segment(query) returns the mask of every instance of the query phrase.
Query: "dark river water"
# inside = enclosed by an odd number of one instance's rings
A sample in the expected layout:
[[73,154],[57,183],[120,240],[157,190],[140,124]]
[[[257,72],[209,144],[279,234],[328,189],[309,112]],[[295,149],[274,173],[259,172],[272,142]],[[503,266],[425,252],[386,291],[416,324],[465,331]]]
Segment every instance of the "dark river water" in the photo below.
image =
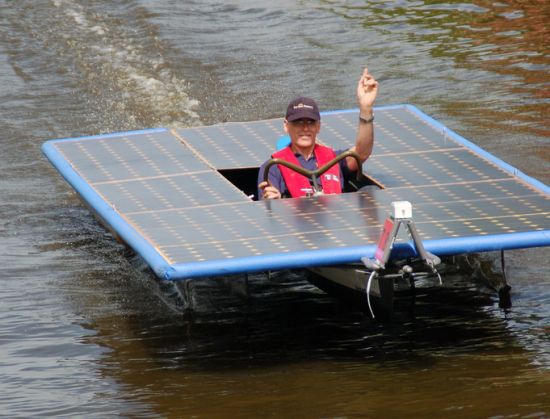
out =
[[[324,110],[355,107],[354,87],[364,65],[381,81],[378,105],[412,103],[462,135],[544,183],[550,183],[550,3],[546,0],[383,1],[289,0],[272,1],[152,0],[91,1],[63,0],[0,0],[0,417],[179,417],[462,417],[550,417],[550,252],[548,248],[506,252],[507,272],[512,291],[512,310],[500,309],[496,294],[464,270],[445,278],[445,285],[419,287],[415,301],[404,297],[390,323],[374,323],[308,284],[300,272],[281,272],[268,279],[261,274],[250,278],[250,297],[246,300],[241,279],[192,281],[188,289],[195,313],[184,317],[176,290],[157,281],[136,257],[105,232],[39,151],[43,140],[154,127],[178,127],[279,117],[289,99],[299,94],[314,96]],[[498,255],[488,255],[483,263],[498,265]]]

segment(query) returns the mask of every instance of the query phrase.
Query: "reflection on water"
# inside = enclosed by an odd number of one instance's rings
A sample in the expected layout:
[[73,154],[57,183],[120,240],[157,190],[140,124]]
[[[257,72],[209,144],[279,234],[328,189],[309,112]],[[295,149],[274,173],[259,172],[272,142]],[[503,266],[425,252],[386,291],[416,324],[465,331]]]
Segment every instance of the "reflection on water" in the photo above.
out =
[[[514,334],[509,333],[504,313],[500,311],[493,294],[460,276],[446,278],[446,287],[419,288],[414,300],[408,294],[399,300],[396,316],[390,323],[378,323],[315,290],[306,283],[300,272],[283,272],[268,280],[262,275],[249,277],[249,297],[245,297],[243,277],[193,282],[188,291],[194,295],[196,312],[191,319],[156,309],[127,318],[114,331],[109,325],[113,318],[106,318],[93,326],[100,332],[95,342],[112,350],[106,360],[108,374],[114,374],[129,387],[126,392],[139,400],[146,400],[165,414],[223,416],[234,406],[240,417],[253,417],[262,411],[284,416],[380,415],[384,414],[421,416],[437,411],[463,415],[472,412],[479,416],[515,413],[525,397],[524,386],[537,393],[522,412],[537,412],[537,408],[548,409],[547,393],[550,377],[541,375],[531,364],[532,358]],[[491,398],[480,389],[490,388]],[[175,396],[181,403],[169,402]]]
[[[452,81],[464,81],[464,75],[459,74],[461,70],[474,70],[471,84],[478,86],[490,80],[495,80],[488,98],[483,90],[476,95],[477,101],[495,101],[495,95],[511,95],[515,98],[508,106],[495,108],[494,104],[488,103],[485,107],[489,114],[481,116],[490,128],[502,128],[502,122],[510,129],[546,136],[550,134],[547,101],[550,93],[549,84],[550,63],[548,59],[550,51],[550,27],[548,23],[550,11],[550,3],[543,0],[529,2],[512,0],[500,3],[491,1],[453,2],[438,1],[434,2],[411,1],[393,2],[378,1],[350,3],[328,2],[323,7],[347,19],[359,21],[366,28],[377,28],[388,33],[390,38],[413,44],[416,48],[424,49],[438,62],[443,63],[434,70],[446,72],[443,76]],[[465,117],[479,119],[479,107],[470,108],[471,95],[466,95],[459,101],[455,96],[449,106]],[[426,72],[425,68],[418,68],[417,51],[399,50],[399,57],[412,67],[410,71]],[[457,70],[452,71],[442,62],[451,60]]]

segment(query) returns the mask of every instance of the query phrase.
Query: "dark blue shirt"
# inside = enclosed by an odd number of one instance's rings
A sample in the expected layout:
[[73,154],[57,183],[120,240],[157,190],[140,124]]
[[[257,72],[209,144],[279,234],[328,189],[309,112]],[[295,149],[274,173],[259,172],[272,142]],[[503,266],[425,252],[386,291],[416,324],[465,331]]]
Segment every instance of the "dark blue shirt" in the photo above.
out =
[[[278,165],[274,165],[270,167],[268,178],[270,184],[278,189],[281,193],[281,197],[291,197]],[[294,153],[300,165],[307,170],[317,170],[317,161],[314,153],[307,161],[300,153]],[[343,191],[345,182],[350,179],[355,175],[355,172],[349,170],[345,159],[341,159],[339,163],[341,173],[340,180]],[[264,178],[265,167],[267,163],[267,160],[260,168],[258,178],[258,184],[262,182]],[[335,154],[338,155],[348,150],[346,149],[342,150],[335,150]],[[263,195],[260,189],[258,191],[258,199],[262,199]],[[321,181],[319,180],[318,184],[320,185]]]

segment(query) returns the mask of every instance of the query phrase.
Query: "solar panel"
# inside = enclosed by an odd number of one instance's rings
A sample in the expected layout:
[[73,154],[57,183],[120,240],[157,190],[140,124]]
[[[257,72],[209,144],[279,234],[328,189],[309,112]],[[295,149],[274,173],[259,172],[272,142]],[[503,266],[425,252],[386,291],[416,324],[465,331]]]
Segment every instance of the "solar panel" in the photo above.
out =
[[[274,151],[276,139],[282,134],[282,119],[237,123],[173,130],[157,129],[91,137],[48,141],[43,146],[44,153],[108,226],[147,260],[158,275],[171,279],[275,269],[354,262],[365,256],[371,257],[392,201],[412,201],[415,223],[428,251],[440,255],[511,248],[550,245],[550,195],[548,187],[517,172],[409,105],[376,108],[375,145],[373,156],[364,164],[364,171],[385,188],[370,188],[347,194],[269,201],[253,201],[220,174],[220,170],[259,167]],[[338,149],[350,147],[356,138],[357,110],[323,113],[320,140]]]

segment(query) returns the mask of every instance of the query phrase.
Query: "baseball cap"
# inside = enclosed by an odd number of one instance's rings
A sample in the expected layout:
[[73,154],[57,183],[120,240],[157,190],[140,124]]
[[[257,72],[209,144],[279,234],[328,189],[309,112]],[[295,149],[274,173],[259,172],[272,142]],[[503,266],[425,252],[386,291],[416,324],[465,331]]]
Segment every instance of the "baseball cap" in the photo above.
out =
[[290,102],[287,108],[286,116],[286,120],[290,122],[294,121],[299,119],[306,118],[318,121],[320,120],[320,115],[318,107],[314,100],[310,98],[306,97],[298,97]]

